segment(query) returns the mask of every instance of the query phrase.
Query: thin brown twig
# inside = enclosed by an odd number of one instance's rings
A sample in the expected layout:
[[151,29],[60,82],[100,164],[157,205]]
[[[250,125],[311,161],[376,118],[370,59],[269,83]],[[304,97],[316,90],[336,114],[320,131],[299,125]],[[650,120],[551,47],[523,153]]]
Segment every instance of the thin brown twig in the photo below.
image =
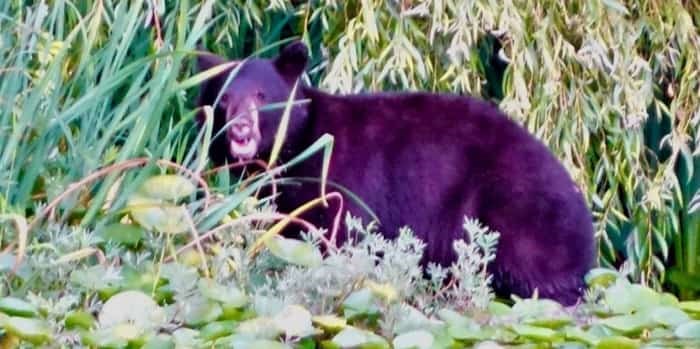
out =
[[[277,187],[275,179],[275,168],[271,169],[268,169],[268,163],[263,160],[257,159],[253,159],[249,160],[245,160],[236,162],[236,163],[219,166],[207,171],[202,174],[203,177],[207,177],[214,173],[218,172],[225,169],[230,169],[242,167],[252,164],[258,165],[261,169],[265,170],[266,173],[270,173],[272,190],[272,197],[276,196],[277,192]],[[242,181],[241,185],[245,185],[248,181],[252,180],[252,176]],[[257,197],[259,194],[259,188],[255,195]]]
[[[215,234],[223,230],[232,226],[250,221],[267,220],[279,220],[287,218],[289,215],[274,212],[272,213],[259,213],[251,214],[221,225],[199,236],[193,241],[191,241],[176,251],[174,255],[178,255],[186,250],[206,239],[210,238]],[[300,225],[320,238],[323,243],[329,248],[337,252],[337,248],[326,238],[323,235],[319,234],[319,229],[311,223],[300,218],[295,217],[291,218],[292,222]],[[172,260],[173,256],[170,256],[164,260],[167,262]]]
[[[31,232],[41,221],[49,213],[63,200],[69,195],[91,182],[107,175],[115,171],[121,171],[145,165],[153,159],[148,158],[138,158],[107,166],[91,174],[77,182],[70,184],[67,189],[55,198],[38,214],[33,219],[28,228],[28,232]],[[160,165],[172,167],[177,169],[185,173],[197,182],[203,189],[205,196],[205,209],[206,209],[211,196],[208,185],[202,178],[190,170],[180,165],[168,160],[159,159],[155,161]]]
[[202,262],[202,267],[207,278],[210,278],[209,268],[205,258],[204,257],[204,252],[200,242],[199,234],[196,228],[193,220],[189,213],[190,212],[185,212],[186,219],[193,237],[195,244],[200,255],[200,258]]
[[343,199],[341,194],[337,192],[331,192],[305,203],[288,214],[286,214],[286,217],[274,225],[259,238],[255,242],[248,252],[249,257],[252,258],[259,252],[266,240],[282,232],[282,231],[293,219],[312,208],[321,204],[327,206],[327,199],[338,199],[340,204],[331,228],[331,235],[330,244],[335,247],[335,241],[340,222],[343,204]]
[[155,43],[158,48],[158,49],[162,48],[163,44],[162,34],[160,22],[157,11],[157,0],[153,0],[152,5],[152,9],[151,14],[152,18],[156,31],[156,38]]

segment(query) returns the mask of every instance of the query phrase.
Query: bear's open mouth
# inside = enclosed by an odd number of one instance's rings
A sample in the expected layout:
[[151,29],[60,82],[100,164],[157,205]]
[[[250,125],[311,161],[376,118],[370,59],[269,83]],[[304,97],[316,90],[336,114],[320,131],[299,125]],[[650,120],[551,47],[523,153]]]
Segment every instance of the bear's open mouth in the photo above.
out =
[[[251,160],[257,153],[260,140],[259,117],[257,106],[254,101],[248,99],[249,110],[239,115],[235,115],[230,118],[231,122],[228,131],[229,151],[233,157],[242,160]],[[242,104],[245,105],[244,101]]]
[[233,156],[238,158],[242,160],[247,160],[253,158],[257,152],[258,141],[251,137],[247,137],[243,139],[230,139],[230,151]]

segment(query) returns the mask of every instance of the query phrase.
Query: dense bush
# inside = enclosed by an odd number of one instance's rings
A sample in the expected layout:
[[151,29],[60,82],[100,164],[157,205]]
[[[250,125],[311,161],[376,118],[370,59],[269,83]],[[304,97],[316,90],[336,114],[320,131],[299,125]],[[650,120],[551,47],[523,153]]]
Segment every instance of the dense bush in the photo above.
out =
[[[355,326],[340,340],[382,341],[355,328],[366,327],[387,338],[409,333],[403,340],[413,344],[432,338],[438,343],[471,343],[490,338],[505,343],[570,341],[592,345],[633,345],[665,339],[679,345],[699,332],[697,303],[678,303],[666,290],[685,300],[699,297],[700,284],[700,4],[696,1],[490,1],[442,0],[278,1],[240,0],[28,1],[8,0],[0,3],[0,244],[0,295],[23,298],[0,298],[0,347],[12,347],[17,335],[40,342],[51,332],[56,343],[74,343],[78,338],[68,328],[92,328],[91,312],[107,312],[102,303],[118,291],[140,289],[166,308],[166,330],[184,343],[208,329],[231,341],[232,322],[247,322],[248,340],[270,339],[287,330],[257,319],[274,319],[274,310],[285,309],[305,319],[308,311],[283,304],[301,304],[316,315],[334,313],[345,317],[313,319],[328,339],[349,321]],[[197,43],[226,57],[271,56],[291,37],[302,38],[311,48],[310,82],[332,92],[415,89],[474,94],[493,101],[549,145],[581,185],[594,212],[602,265],[623,273],[601,272],[586,304],[564,317],[556,304],[520,300],[511,310],[491,300],[478,260],[488,257],[489,246],[459,245],[464,257],[454,268],[464,283],[441,290],[441,272],[432,280],[417,280],[409,262],[401,269],[391,266],[343,271],[348,259],[368,262],[356,249],[319,261],[314,251],[319,237],[298,245],[286,240],[267,239],[260,255],[260,231],[274,232],[286,219],[269,209],[266,198],[251,199],[258,188],[271,182],[270,172],[259,171],[242,180],[209,168],[203,146],[212,135],[193,129],[193,97],[202,78],[192,70]],[[113,336],[95,330],[82,335],[84,343],[105,338],[123,343],[149,337],[153,319]],[[408,236],[392,247],[410,261],[420,249]],[[295,161],[302,161],[313,151],[328,149],[330,138],[324,138]],[[197,244],[196,235],[216,235],[216,243]],[[443,325],[427,326],[425,315],[438,315]],[[646,304],[625,305],[622,300],[637,296]],[[477,326],[481,315],[491,319],[487,329]],[[448,312],[444,306],[469,313],[469,318]],[[291,247],[306,251],[294,257],[284,253]],[[152,177],[167,172],[179,172],[185,177]],[[129,301],[153,305],[133,294]],[[191,250],[174,253],[189,241]],[[21,261],[15,276],[9,273],[17,261]],[[405,303],[418,312],[406,315]],[[471,221],[472,234],[481,230]],[[310,279],[325,286],[313,288]]]

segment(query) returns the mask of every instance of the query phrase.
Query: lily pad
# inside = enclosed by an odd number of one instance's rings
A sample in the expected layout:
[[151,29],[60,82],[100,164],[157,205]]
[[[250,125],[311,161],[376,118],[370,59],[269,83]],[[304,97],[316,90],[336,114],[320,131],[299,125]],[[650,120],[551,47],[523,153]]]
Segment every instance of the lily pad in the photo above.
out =
[[488,306],[488,310],[490,314],[496,316],[500,316],[509,315],[512,311],[511,307],[503,303],[495,301],[491,301]]
[[337,332],[341,330],[347,326],[347,319],[343,318],[333,315],[321,315],[312,317],[312,322],[319,326],[323,329],[328,332]]
[[557,338],[558,335],[556,331],[548,328],[525,325],[516,324],[511,327],[514,332],[520,336],[538,341],[551,341]]
[[670,306],[659,306],[651,310],[650,315],[651,319],[657,323],[669,327],[675,327],[690,320],[690,317],[684,312],[678,308]]
[[84,332],[80,335],[83,343],[92,347],[103,348],[126,348],[129,343],[126,339],[118,337],[111,328],[106,328],[88,332]]
[[595,347],[595,349],[636,349],[640,347],[638,342],[629,338],[621,336],[613,336],[611,337],[602,338]]
[[176,175],[156,175],[145,180],[139,190],[145,196],[156,199],[175,201],[184,197],[191,195],[196,189],[192,181],[182,176]]
[[51,340],[51,330],[47,322],[39,319],[18,317],[9,316],[2,319],[2,324],[6,332],[28,342],[38,345]]
[[192,297],[185,307],[183,316],[184,320],[187,325],[197,327],[214,321],[220,317],[223,312],[221,306],[216,302],[206,298],[200,297]]
[[457,340],[470,342],[488,339],[490,334],[486,331],[483,330],[480,326],[476,324],[468,325],[460,324],[462,325],[455,324],[447,327],[447,331],[450,336],[451,337]]
[[252,338],[267,339],[273,339],[284,333],[270,317],[258,317],[256,318],[241,322],[237,328],[236,333]]
[[235,336],[233,340],[230,341],[230,348],[243,349],[256,349],[260,348],[271,349],[291,349],[291,347],[281,342],[268,339],[262,339],[250,338],[242,336]]
[[144,330],[136,326],[132,323],[121,323],[112,327],[112,331],[115,337],[123,339],[128,342],[132,343],[139,340],[144,333]]
[[165,312],[158,306],[154,300],[142,292],[133,290],[118,293],[107,300],[99,314],[98,319],[100,326],[104,328],[126,323],[130,323],[141,329],[149,329],[154,328],[161,324],[165,321]]
[[39,314],[38,308],[31,304],[21,299],[13,297],[5,297],[0,299],[0,311],[8,315],[24,317],[37,317]]
[[232,334],[237,325],[237,321],[227,320],[229,321],[217,321],[209,323],[202,327],[200,331],[200,337],[205,340],[212,340]]
[[567,314],[559,303],[548,299],[524,299],[515,303],[511,310],[511,314],[516,316],[522,324],[539,327],[558,328],[568,324],[572,322],[571,317]]
[[175,344],[171,336],[163,334],[159,334],[148,339],[143,345],[142,349],[175,349]]
[[94,326],[96,322],[94,318],[90,313],[81,310],[79,311],[74,311],[70,312],[65,316],[64,320],[64,324],[66,328],[70,329],[79,328],[86,329],[90,329]]
[[632,335],[640,333],[643,329],[652,328],[657,324],[644,314],[634,314],[632,315],[621,315],[608,318],[601,320],[601,323],[616,331],[621,332],[627,335]]
[[691,313],[695,313],[700,314],[700,301],[682,301],[684,302],[680,302],[678,306],[684,311]]
[[383,338],[371,332],[353,327],[347,327],[335,336],[332,338],[332,343],[337,345],[341,348],[353,348],[362,347],[383,348],[389,349],[390,347],[388,342]]
[[127,209],[134,220],[145,229],[170,234],[180,234],[189,231],[187,212],[185,207],[163,202],[157,199],[149,198],[136,194],[129,198],[127,205]]
[[582,329],[578,327],[572,327],[568,327],[564,330],[564,334],[566,339],[572,340],[584,343],[588,345],[595,345],[598,341],[599,338],[593,334]]
[[433,335],[429,332],[424,330],[416,330],[398,335],[392,342],[394,349],[427,349],[432,348],[433,344],[435,340]]
[[371,316],[379,314],[379,309],[376,304],[373,294],[369,289],[364,288],[350,294],[343,303],[343,309],[345,317],[349,319],[360,316]]
[[605,295],[605,300],[611,309],[615,314],[627,314],[644,309],[654,307],[660,304],[660,295],[648,287],[636,284],[632,284],[619,278],[614,285],[606,290]]
[[389,283],[378,283],[371,281],[366,281],[365,286],[371,290],[374,294],[376,296],[380,298],[385,302],[390,303],[394,302],[398,297],[398,292],[394,286]]
[[198,287],[204,296],[212,300],[214,300],[226,305],[227,307],[240,308],[248,304],[249,297],[238,288],[232,285],[226,286],[219,284],[212,280],[200,279],[198,282]]
[[700,340],[700,320],[694,320],[696,321],[691,321],[680,325],[675,329],[674,333],[678,338],[687,339],[691,339]]
[[319,250],[310,243],[296,239],[292,239],[276,236],[265,241],[265,244],[273,255],[290,263],[303,266],[312,267],[319,265],[322,260],[322,256]]
[[311,313],[306,309],[298,305],[287,305],[282,311],[275,315],[272,320],[278,328],[284,332],[287,337],[305,337],[316,333],[317,332],[313,326]]
[[125,246],[136,247],[139,243],[139,242],[145,238],[145,232],[143,228],[132,224],[115,223],[106,226],[100,230],[100,235],[106,242],[114,242]]
[[590,287],[597,286],[605,288],[609,286],[618,279],[621,275],[615,270],[604,268],[595,268],[586,273],[585,280],[586,284]]

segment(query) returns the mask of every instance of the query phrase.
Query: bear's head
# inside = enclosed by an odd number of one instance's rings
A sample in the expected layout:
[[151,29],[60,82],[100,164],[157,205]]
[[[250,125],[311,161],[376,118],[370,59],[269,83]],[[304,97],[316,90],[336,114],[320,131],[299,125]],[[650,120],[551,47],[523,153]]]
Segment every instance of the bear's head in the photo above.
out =
[[[211,105],[214,109],[214,135],[223,128],[227,128],[212,143],[211,155],[214,162],[222,162],[226,159],[248,160],[258,156],[265,156],[270,153],[276,132],[284,111],[285,103],[288,101],[294,85],[305,69],[308,58],[308,48],[302,43],[297,41],[283,48],[278,56],[271,59],[252,58],[234,65],[204,82],[200,88],[198,106]],[[288,132],[292,134],[301,128],[306,115],[306,107],[297,102],[292,108]],[[223,58],[210,53],[198,57],[198,70],[203,71],[228,62]],[[295,101],[303,97],[298,87]],[[200,124],[204,119],[204,113],[200,111],[199,116]],[[224,85],[232,72],[233,76],[228,84]],[[222,149],[228,150],[223,154]]]

